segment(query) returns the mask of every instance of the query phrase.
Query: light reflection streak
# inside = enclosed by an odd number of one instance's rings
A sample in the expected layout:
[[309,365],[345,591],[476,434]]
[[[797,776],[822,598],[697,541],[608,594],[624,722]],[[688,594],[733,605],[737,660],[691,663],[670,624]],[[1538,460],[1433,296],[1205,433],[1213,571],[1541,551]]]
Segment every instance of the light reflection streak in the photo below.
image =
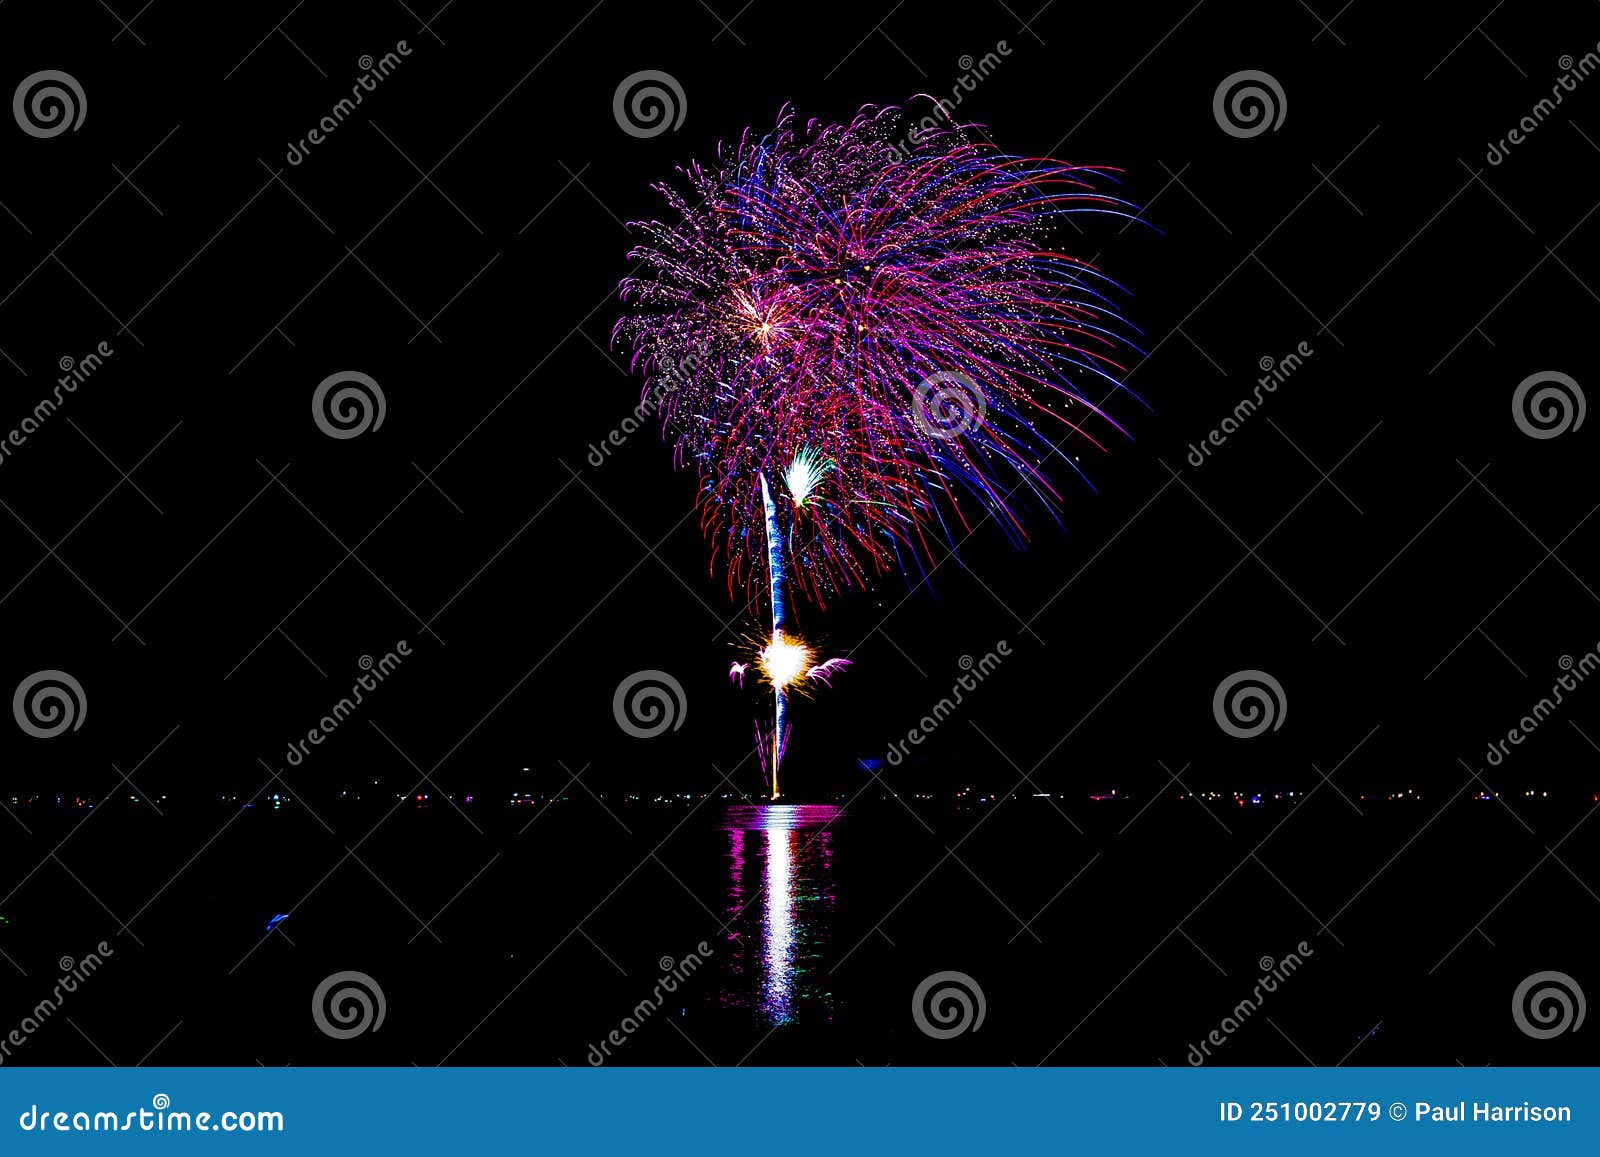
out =
[[[817,1012],[831,1019],[831,997],[818,982],[819,967],[831,936],[831,917],[835,899],[831,867],[834,822],[843,817],[839,808],[823,805],[775,805],[729,808],[724,825],[730,836],[728,905],[730,952],[724,955],[724,985],[720,1000],[725,1006],[754,1008],[766,1022],[775,1026],[790,1025]],[[747,872],[759,860],[762,869],[759,895],[752,895]]]

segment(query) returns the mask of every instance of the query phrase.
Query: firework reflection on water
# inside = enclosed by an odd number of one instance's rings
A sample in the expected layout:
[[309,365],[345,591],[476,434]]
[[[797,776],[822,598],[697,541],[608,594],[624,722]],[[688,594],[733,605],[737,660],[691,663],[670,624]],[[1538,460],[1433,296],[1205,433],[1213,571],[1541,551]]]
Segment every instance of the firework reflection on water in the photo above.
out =
[[821,966],[831,941],[835,893],[832,865],[835,829],[843,816],[842,809],[827,805],[771,805],[728,808],[722,826],[728,837],[727,950],[719,955],[723,962],[723,984],[718,998],[724,1007],[752,1009],[764,1022],[777,1026],[833,1017],[833,994]]

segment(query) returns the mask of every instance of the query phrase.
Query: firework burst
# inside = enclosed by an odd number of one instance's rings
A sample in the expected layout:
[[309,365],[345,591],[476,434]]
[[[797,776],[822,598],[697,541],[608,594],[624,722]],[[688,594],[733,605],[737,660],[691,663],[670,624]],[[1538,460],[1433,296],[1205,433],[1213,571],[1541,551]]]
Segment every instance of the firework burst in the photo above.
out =
[[680,168],[681,182],[658,184],[675,220],[634,223],[644,239],[631,255],[643,268],[620,287],[627,311],[614,330],[650,391],[666,384],[660,414],[678,466],[696,470],[701,526],[724,565],[729,592],[766,590],[772,606],[772,646],[801,646],[806,661],[775,689],[774,778],[784,745],[784,688],[839,672],[786,633],[786,583],[814,605],[887,575],[920,572],[988,517],[1019,543],[1027,537],[1021,511],[1034,506],[1056,517],[1063,498],[1055,477],[1078,472],[1074,451],[1121,430],[1101,404],[1121,386],[1127,332],[1111,297],[1121,291],[1091,264],[1050,247],[1055,219],[1080,212],[1134,216],[1132,206],[1112,195],[1113,170],[1000,153],[971,125],[921,129],[900,108],[867,107],[847,125],[800,121],[786,108],[771,133],[747,132],[708,164]]

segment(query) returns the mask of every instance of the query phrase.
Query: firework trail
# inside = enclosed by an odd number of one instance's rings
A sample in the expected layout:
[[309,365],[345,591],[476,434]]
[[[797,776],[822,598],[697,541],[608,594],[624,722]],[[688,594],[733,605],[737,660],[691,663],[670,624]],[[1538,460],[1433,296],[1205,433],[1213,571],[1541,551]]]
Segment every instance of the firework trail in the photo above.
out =
[[1114,170],[1001,153],[973,127],[948,122],[928,130],[899,108],[866,107],[847,125],[798,120],[787,107],[770,133],[749,131],[709,163],[680,168],[681,182],[657,184],[675,220],[632,223],[644,239],[630,254],[643,268],[619,287],[626,311],[613,332],[656,398],[676,466],[697,472],[700,523],[725,571],[729,590],[754,601],[763,587],[771,608],[771,636],[757,663],[776,695],[770,758],[774,796],[786,737],[787,695],[812,683],[827,685],[848,661],[821,660],[787,626],[793,597],[821,608],[835,595],[891,574],[918,575],[989,517],[1017,544],[1027,541],[1022,509],[1042,509],[1058,520],[1062,496],[1053,474],[1080,473],[1074,452],[1122,429],[1100,404],[1123,386],[1120,351],[1131,346],[1111,296],[1122,291],[1093,265],[1050,247],[1056,219],[1067,214],[1135,215],[1134,206],[1112,195]]

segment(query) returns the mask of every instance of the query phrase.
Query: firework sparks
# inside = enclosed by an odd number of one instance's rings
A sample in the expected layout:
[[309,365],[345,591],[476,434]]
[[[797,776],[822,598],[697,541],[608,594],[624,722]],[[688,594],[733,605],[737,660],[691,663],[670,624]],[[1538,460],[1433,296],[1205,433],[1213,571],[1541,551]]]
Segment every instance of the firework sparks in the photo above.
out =
[[658,184],[677,220],[634,223],[644,240],[631,254],[644,268],[620,286],[626,310],[614,333],[646,381],[676,380],[660,411],[677,463],[698,473],[700,525],[724,564],[729,592],[766,590],[773,627],[755,662],[774,690],[773,791],[786,735],[787,692],[813,682],[828,686],[849,660],[818,661],[786,626],[790,582],[801,602],[815,605],[884,576],[922,571],[989,518],[1015,542],[1025,542],[1024,510],[1043,509],[1055,518],[1063,499],[1055,476],[1079,473],[1075,450],[1103,447],[1098,432],[1122,430],[1101,406],[1120,386],[1128,331],[1111,298],[1121,290],[1090,263],[1050,248],[1051,226],[1065,213],[1136,214],[1111,192],[1114,170],[1003,154],[968,125],[919,130],[901,109],[867,107],[848,124],[800,123],[787,108],[771,133],[747,132],[712,163],[680,169],[684,185]]

